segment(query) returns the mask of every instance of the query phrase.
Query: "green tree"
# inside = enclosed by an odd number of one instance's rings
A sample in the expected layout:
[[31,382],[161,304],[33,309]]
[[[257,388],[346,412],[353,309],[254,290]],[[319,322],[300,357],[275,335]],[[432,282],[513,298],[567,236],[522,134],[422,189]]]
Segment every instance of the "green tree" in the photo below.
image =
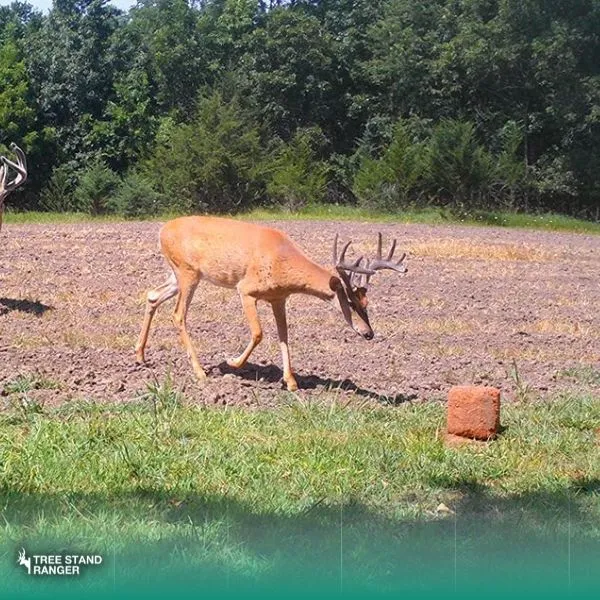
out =
[[443,202],[460,211],[470,211],[477,208],[486,208],[489,189],[493,172],[493,161],[491,156],[477,141],[473,123],[453,120],[443,120],[434,129],[429,145],[429,189],[437,187],[436,196]]
[[158,133],[156,149],[151,159],[146,163],[145,172],[158,192],[170,197],[169,208],[176,210],[228,212],[256,203],[265,196],[265,166],[257,128],[242,111],[236,98],[226,101],[218,92],[200,100],[197,114],[191,123],[176,124],[172,119],[164,120]]
[[44,127],[40,125],[25,62],[15,41],[9,38],[0,45],[0,117],[0,144],[8,146],[10,142],[15,142],[24,149],[31,165],[36,165],[31,171],[27,187],[10,197],[11,206],[22,208],[36,205],[36,194],[50,169],[55,150],[53,142],[54,132],[51,127]]
[[185,0],[141,0],[131,12],[131,22],[127,25],[128,33],[135,41],[138,48],[144,52],[148,66],[149,77],[159,110],[164,114],[176,110],[183,118],[193,113],[198,90],[207,81],[208,61],[199,33],[198,24],[198,12]]
[[320,131],[299,129],[288,144],[283,144],[275,153],[274,159],[270,164],[270,173],[267,190],[270,199],[282,205],[291,210],[297,210],[308,204],[323,201],[327,186],[326,167],[317,157],[314,146],[320,136]]
[[335,52],[332,37],[322,26],[318,19],[300,10],[278,8],[269,13],[262,26],[255,28],[248,42],[248,51],[241,66],[243,77],[242,83],[245,95],[253,104],[255,113],[271,134],[287,141],[291,139],[297,128],[318,125],[330,140],[335,126],[340,99],[336,94]]
[[429,169],[429,157],[427,145],[420,140],[416,140],[410,135],[408,124],[401,120],[394,126],[392,140],[389,146],[379,159],[373,158],[367,154],[363,154],[359,169],[354,180],[354,190],[361,203],[366,206],[374,206],[380,209],[392,210],[412,204],[420,202],[424,194],[424,183],[427,178]]
[[96,158],[91,162],[86,170],[81,173],[78,184],[74,193],[77,209],[80,211],[95,215],[103,214],[109,212],[114,212],[114,203],[113,198],[119,186],[120,182],[118,175],[114,172],[100,159]]
[[119,53],[112,51],[113,36],[119,25],[119,11],[107,4],[107,0],[56,0],[55,6],[38,30],[31,33],[25,41],[31,85],[44,123],[51,124],[55,129],[60,152],[58,162],[74,161],[81,168],[96,154],[97,149],[91,148],[87,137],[93,128],[95,121],[102,117],[108,100],[113,97],[113,79],[125,66]]

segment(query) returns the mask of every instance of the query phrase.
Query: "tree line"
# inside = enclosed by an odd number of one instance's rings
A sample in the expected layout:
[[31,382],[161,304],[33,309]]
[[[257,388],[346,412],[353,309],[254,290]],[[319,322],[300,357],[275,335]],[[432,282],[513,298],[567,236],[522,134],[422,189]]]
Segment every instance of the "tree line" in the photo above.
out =
[[232,212],[259,204],[278,204],[292,209],[319,202],[351,203],[388,210],[435,205],[466,213],[481,210],[557,211],[598,220],[600,207],[600,0],[349,0],[141,0],[125,14],[103,0],[56,0],[47,15],[20,1],[0,9],[0,151],[13,140],[26,150],[30,166],[29,184],[8,202],[15,209],[76,210],[95,214],[113,212],[135,217],[170,211]]

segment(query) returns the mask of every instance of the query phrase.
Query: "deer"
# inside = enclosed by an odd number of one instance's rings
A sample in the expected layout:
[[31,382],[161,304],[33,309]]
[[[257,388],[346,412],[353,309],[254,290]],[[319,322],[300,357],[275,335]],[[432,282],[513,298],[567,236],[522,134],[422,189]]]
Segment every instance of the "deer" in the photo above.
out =
[[341,313],[347,325],[367,341],[373,339],[374,333],[369,320],[367,294],[370,278],[378,271],[387,269],[400,273],[407,272],[404,253],[399,260],[393,260],[396,243],[395,238],[386,257],[382,258],[382,234],[378,234],[377,255],[369,260],[362,256],[351,262],[346,260],[346,253],[352,241],[347,241],[338,256],[338,234],[334,238],[332,268],[327,268],[313,261],[284,233],[271,227],[226,218],[209,216],[187,216],[174,219],[163,225],[159,233],[159,248],[170,269],[170,274],[163,284],[147,292],[143,325],[135,348],[136,362],[145,363],[145,349],[153,316],[160,305],[177,295],[173,319],[198,381],[203,382],[207,376],[200,364],[186,327],[187,312],[196,288],[202,279],[218,286],[237,290],[251,334],[250,340],[240,355],[226,361],[231,368],[242,368],[263,336],[257,309],[258,300],[270,303],[277,328],[283,365],[283,379],[288,391],[297,391],[298,385],[291,366],[286,309],[286,301],[291,294],[310,295],[330,303]]
[[[24,152],[13,142],[10,147],[16,155],[16,162],[10,160],[4,156],[0,156],[0,229],[1,231],[3,217],[5,198],[13,191],[22,185],[27,180],[27,167],[26,158]],[[10,169],[16,171],[16,176],[10,181],[8,177]]]

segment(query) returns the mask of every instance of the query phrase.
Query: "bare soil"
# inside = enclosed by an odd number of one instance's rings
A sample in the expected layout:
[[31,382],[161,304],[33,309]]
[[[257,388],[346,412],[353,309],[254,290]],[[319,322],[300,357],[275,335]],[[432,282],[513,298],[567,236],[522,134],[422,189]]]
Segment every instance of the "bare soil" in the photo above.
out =
[[[562,390],[580,387],[591,393],[600,392],[600,236],[451,226],[385,225],[362,223],[283,222],[271,224],[287,232],[310,255],[325,265],[329,260],[334,233],[355,241],[355,252],[373,252],[378,230],[388,242],[396,236],[400,252],[407,251],[408,274],[402,276],[386,270],[374,276],[369,294],[371,322],[377,334],[373,341],[364,341],[346,326],[341,316],[323,301],[299,295],[291,298],[288,310],[292,359],[303,398],[318,399],[327,388],[337,390],[345,402],[399,402],[409,399],[443,399],[448,389],[455,384],[485,384],[500,387],[504,398],[550,396]],[[146,290],[163,282],[167,271],[157,248],[158,222],[132,222],[55,225],[4,226],[0,267],[0,391],[9,403],[16,378],[26,375],[36,382],[30,396],[50,405],[84,397],[98,401],[131,401],[151,383],[168,375],[195,403],[269,406],[295,399],[282,393],[279,347],[270,306],[260,308],[265,337],[245,368],[235,372],[224,360],[241,352],[249,337],[237,293],[202,282],[189,312],[190,333],[209,376],[206,385],[198,387],[171,320],[173,300],[160,307],[152,328],[144,365],[136,365],[133,350],[142,321]]]

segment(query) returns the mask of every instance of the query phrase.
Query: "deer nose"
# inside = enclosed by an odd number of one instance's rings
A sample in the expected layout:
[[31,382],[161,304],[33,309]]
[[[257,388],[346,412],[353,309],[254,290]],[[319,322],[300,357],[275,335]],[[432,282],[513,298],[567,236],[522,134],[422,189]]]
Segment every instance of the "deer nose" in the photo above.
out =
[[363,334],[363,336],[366,340],[370,340],[373,339],[374,335],[373,331],[371,331]]

